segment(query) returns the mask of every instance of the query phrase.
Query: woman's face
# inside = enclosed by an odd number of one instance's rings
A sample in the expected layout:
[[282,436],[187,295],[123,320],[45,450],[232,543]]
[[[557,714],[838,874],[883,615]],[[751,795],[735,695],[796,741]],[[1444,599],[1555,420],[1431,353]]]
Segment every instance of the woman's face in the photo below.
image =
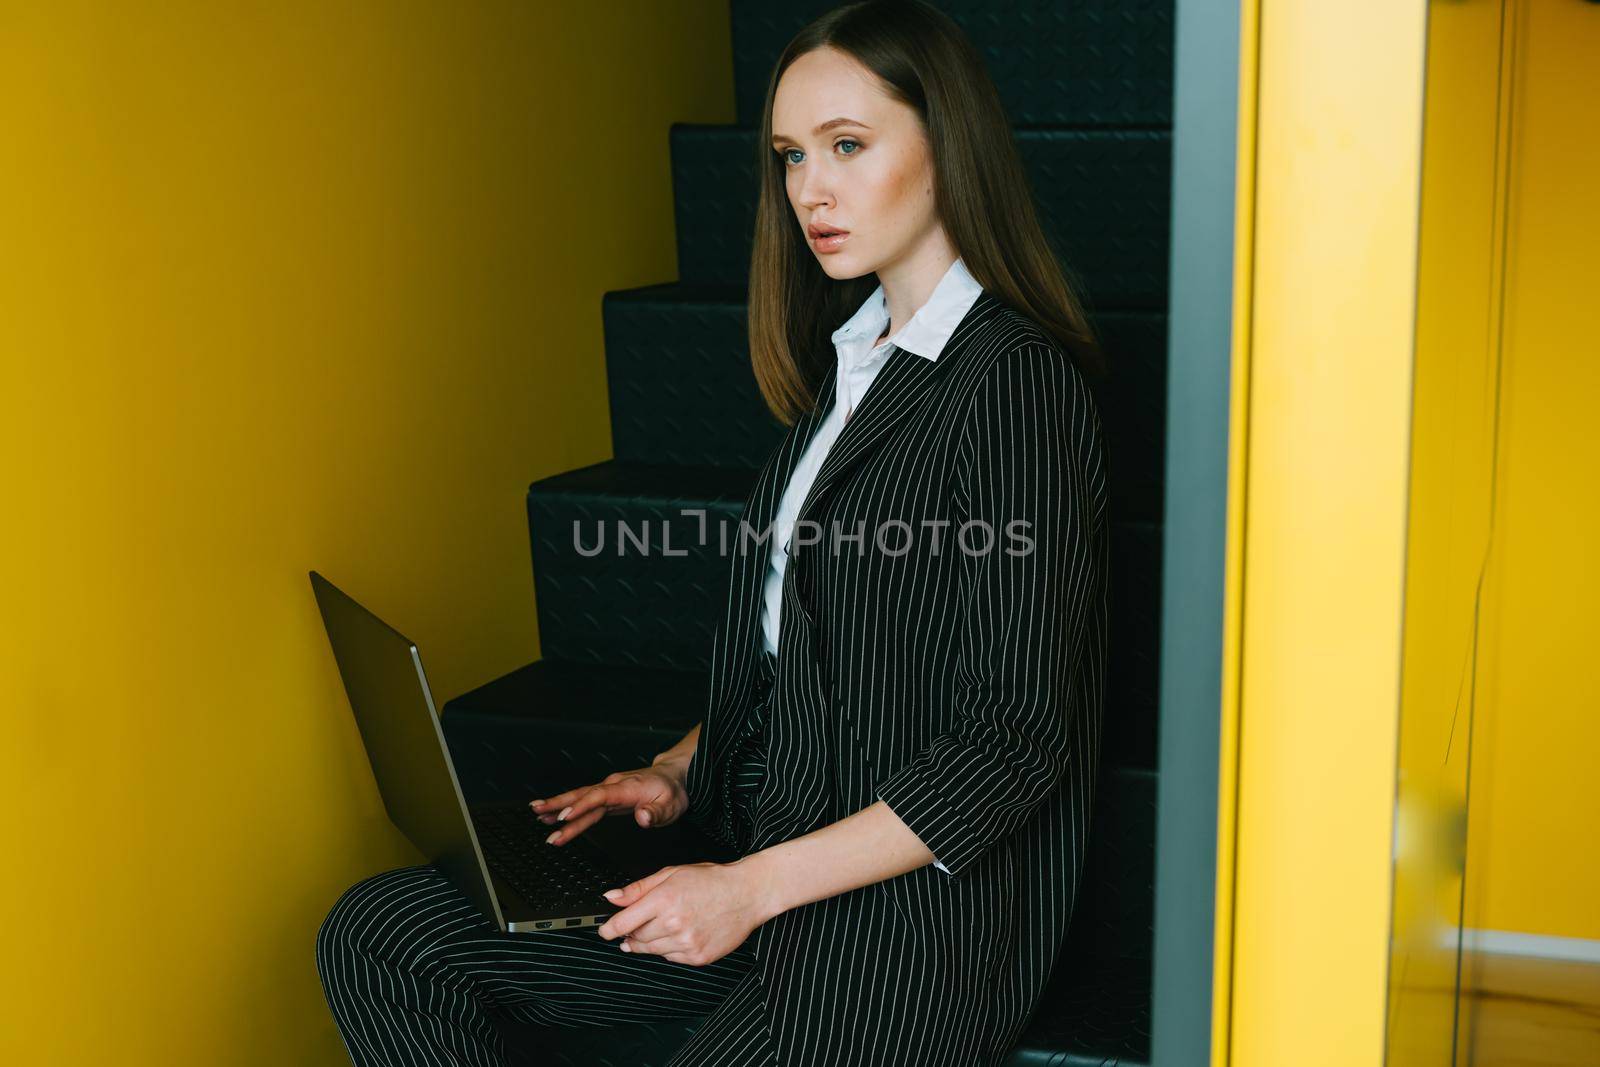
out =
[[[785,173],[787,196],[809,246],[827,275],[837,280],[855,278],[911,261],[918,249],[941,233],[935,211],[935,179],[930,147],[916,111],[883,93],[876,76],[854,59],[832,48],[821,48],[801,56],[786,69],[774,94],[772,146]],[[817,240],[810,228],[844,231],[845,237]]]

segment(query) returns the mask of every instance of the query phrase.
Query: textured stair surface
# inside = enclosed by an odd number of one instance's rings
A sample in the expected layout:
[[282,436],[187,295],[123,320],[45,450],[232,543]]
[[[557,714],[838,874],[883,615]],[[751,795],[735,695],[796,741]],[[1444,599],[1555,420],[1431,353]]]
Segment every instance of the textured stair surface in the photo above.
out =
[[[1173,46],[1173,0],[934,0],[962,28],[985,59],[1009,120],[1015,125],[1132,126],[1169,126],[1171,117]],[[812,19],[837,5],[833,0],[732,0],[731,7],[738,122],[752,126],[759,120],[772,67],[787,42]]]
[[765,407],[752,374],[747,346],[747,290],[742,286],[701,286],[673,283],[607,293],[602,304],[614,455],[617,460],[683,465],[759,469],[787,431]]
[[[737,118],[733,125],[675,124],[669,136],[680,273],[678,281],[606,294],[602,306],[615,458],[534,482],[526,497],[542,658],[445,704],[441,719],[461,783],[471,800],[526,799],[598,780],[614,770],[643,766],[705,716],[711,637],[726,608],[730,547],[755,477],[786,431],[762,403],[748,360],[746,291],[755,200],[756,130],[773,61],[795,31],[839,0],[730,0]],[[1166,359],[1173,0],[932,0],[964,28],[984,56],[1007,111],[1045,229],[1102,337],[1112,374],[1093,386],[1104,419],[1110,496],[1112,637],[1102,760],[1087,866],[1066,942],[1025,1036],[1005,1061],[1011,1065],[1148,1064],[1150,1032],[1158,669],[1167,377]],[[692,1018],[618,1027],[547,1028],[504,1022],[512,1064],[663,1065],[701,1023]]]
[[[664,465],[760,468],[787,430],[762,404],[748,363],[746,289],[733,286],[707,286],[670,283],[608,293],[603,302],[607,369],[615,459]],[[1159,520],[1162,500],[1166,382],[1166,315],[1154,311],[1102,312],[1095,319],[1112,369],[1107,381],[1092,384],[1105,422],[1111,514],[1121,518]]]
[[441,711],[441,724],[464,792],[471,802],[530,799],[599,780],[613,771],[648,765],[653,757],[676,742],[703,716],[710,682],[706,674],[649,668],[597,666],[543,659],[449,701]]
[[689,668],[707,667],[714,627],[725,612],[730,557],[720,546],[736,544],[744,505],[754,482],[754,472],[743,469],[675,466],[609,461],[535,482],[528,492],[527,504],[542,651],[548,659]]

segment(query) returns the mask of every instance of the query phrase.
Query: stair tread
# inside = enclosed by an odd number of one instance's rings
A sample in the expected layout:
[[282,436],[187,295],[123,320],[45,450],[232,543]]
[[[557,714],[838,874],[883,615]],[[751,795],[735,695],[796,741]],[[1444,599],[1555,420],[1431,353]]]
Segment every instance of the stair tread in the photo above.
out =
[[[594,496],[618,496],[660,504],[679,502],[744,504],[760,471],[747,468],[680,464],[654,464],[624,459],[608,459],[579,468],[539,478],[529,485],[529,494],[545,497],[555,494],[580,494]],[[1137,513],[1129,515],[1111,515],[1112,526],[1131,530],[1152,530],[1160,527],[1159,521]]]
[[[1171,139],[1170,126],[1108,126],[1074,123],[1053,123],[1019,124],[1013,123],[1010,127],[1015,138],[1057,138],[1090,141],[1166,141]],[[753,136],[759,131],[755,125],[743,123],[676,121],[669,127],[674,131],[692,132],[715,131]]]
[[[614,302],[676,304],[728,307],[748,307],[748,290],[747,286],[718,282],[683,281],[679,280],[605,291],[601,300]],[[1092,314],[1097,321],[1165,321],[1169,313],[1165,307],[1154,307],[1138,304],[1123,306],[1112,304],[1096,306]]]
[[[468,716],[493,716],[507,719],[549,721],[555,724],[603,728],[656,730],[681,734],[704,719],[710,687],[708,672],[635,665],[600,664],[544,658],[531,662],[448,700],[441,709],[441,717]],[[1157,772],[1140,764],[1107,764],[1118,774],[1153,775]]]
[[541,478],[530,484],[529,494],[576,493],[620,495],[657,502],[687,501],[744,501],[753,486],[758,472],[747,468],[676,464],[661,464],[614,458]]
[[519,718],[551,718],[570,723],[577,708],[591,713],[583,722],[593,725],[685,731],[703,718],[710,683],[707,674],[654,667],[601,665],[539,659],[447,701],[441,715],[492,715]]
[[743,306],[748,304],[748,286],[711,282],[673,281],[608,291],[602,296],[605,301],[630,301],[649,302],[658,301]]
[[[937,6],[961,28],[982,57],[1007,115],[1013,123],[1170,124],[1173,114],[1174,0],[1076,0],[1070,3],[1005,0],[942,0]],[[741,121],[755,121],[765,103],[771,71],[785,44],[807,23],[835,5],[833,0],[789,0],[781,5],[764,0],[733,0],[730,7],[736,114]]]

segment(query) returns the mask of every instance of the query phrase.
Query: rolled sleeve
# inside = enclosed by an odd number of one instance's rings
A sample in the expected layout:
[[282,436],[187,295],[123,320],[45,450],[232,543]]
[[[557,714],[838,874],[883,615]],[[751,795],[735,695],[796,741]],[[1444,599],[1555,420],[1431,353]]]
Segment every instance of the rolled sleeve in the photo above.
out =
[[955,532],[974,524],[950,549],[960,553],[962,626],[950,723],[904,766],[881,783],[875,792],[936,856],[935,866],[957,876],[999,841],[1017,830],[1057,785],[1068,759],[1077,695],[1091,603],[1098,585],[1091,544],[1104,518],[1104,472],[1099,417],[1087,385],[1063,351],[1032,343],[1002,357],[984,375],[958,445],[954,485]]

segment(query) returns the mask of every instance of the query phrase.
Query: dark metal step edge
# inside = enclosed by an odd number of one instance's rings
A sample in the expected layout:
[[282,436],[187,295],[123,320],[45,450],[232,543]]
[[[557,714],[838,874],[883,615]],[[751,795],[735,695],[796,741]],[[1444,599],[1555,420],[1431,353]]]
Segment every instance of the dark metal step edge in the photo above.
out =
[[[1006,113],[1013,122],[1067,122],[1079,124],[1171,123],[1175,16],[1173,0],[1075,0],[1070,4],[1045,0],[938,0],[936,5],[958,24],[980,53]],[[836,5],[835,0],[793,0],[777,5],[768,0],[731,0],[730,9],[736,113],[742,122],[755,122],[765,101],[769,77],[782,48],[807,22]]]
[[[681,739],[688,730],[703,720],[710,677],[698,672],[681,672],[658,668],[618,667],[560,663],[540,659],[446,701],[439,713],[444,726],[468,720],[508,727],[546,727],[553,731],[576,730],[597,739],[623,737],[664,741],[667,746]],[[577,686],[585,678],[623,680],[613,693],[630,689],[639,694],[653,694],[661,704],[638,703],[639,717],[630,720],[610,717],[584,720],[571,717],[574,704],[566,703],[546,711],[528,709],[527,700],[539,684],[538,674],[552,670],[567,673],[569,682]],[[1154,767],[1136,764],[1106,763],[1104,771],[1149,778],[1159,774]],[[1110,705],[1105,712],[1108,718],[1116,712]]]
[[[604,306],[608,391],[616,460],[758,470],[788,430],[767,410],[750,368],[744,303],[726,299],[735,289],[670,283],[608,294]],[[1103,310],[1095,316],[1111,369],[1110,378],[1093,386],[1103,414],[1111,467],[1111,508],[1116,517],[1159,518],[1164,505],[1167,356],[1165,310]]]

